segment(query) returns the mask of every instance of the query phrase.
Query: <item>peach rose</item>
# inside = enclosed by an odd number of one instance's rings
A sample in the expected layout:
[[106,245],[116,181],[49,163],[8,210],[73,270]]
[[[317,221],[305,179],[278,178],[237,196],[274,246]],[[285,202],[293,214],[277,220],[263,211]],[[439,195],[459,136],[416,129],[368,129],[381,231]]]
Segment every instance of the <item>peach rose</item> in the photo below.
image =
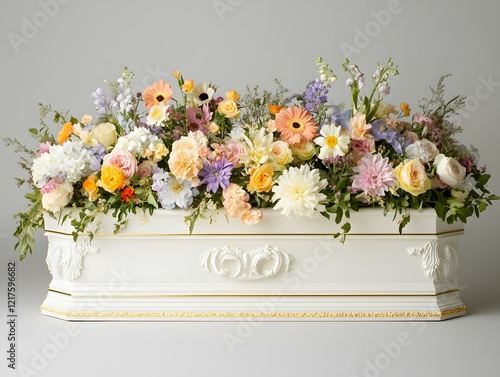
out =
[[125,175],[125,179],[130,179],[137,171],[137,161],[135,157],[129,152],[125,150],[115,149],[112,152],[104,156],[103,161],[103,167],[107,165],[113,165],[119,167],[123,171]]
[[415,196],[416,196],[425,192],[431,188],[431,182],[427,175],[424,165],[417,159],[411,159],[399,164],[393,171],[393,173],[396,177],[398,187],[406,191]]
[[266,163],[258,167],[253,167],[250,171],[250,179],[247,188],[250,193],[259,192],[265,192],[270,191],[274,183],[273,178],[274,171],[270,163]]

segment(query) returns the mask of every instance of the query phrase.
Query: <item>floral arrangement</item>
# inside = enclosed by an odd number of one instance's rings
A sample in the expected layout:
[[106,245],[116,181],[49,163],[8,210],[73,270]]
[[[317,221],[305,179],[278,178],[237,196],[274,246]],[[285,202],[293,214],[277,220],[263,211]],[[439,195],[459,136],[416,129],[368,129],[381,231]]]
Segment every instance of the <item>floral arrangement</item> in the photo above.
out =
[[[410,221],[410,209],[433,207],[440,218],[451,223],[480,213],[498,197],[489,193],[486,186],[490,177],[479,164],[477,149],[464,147],[454,136],[461,131],[447,119],[464,105],[464,98],[459,96],[447,101],[444,97],[444,75],[439,81],[430,98],[422,99],[418,112],[412,114],[409,104],[404,102],[398,108],[384,100],[390,92],[389,78],[399,74],[391,59],[378,67],[368,80],[358,67],[346,59],[342,67],[347,75],[346,86],[351,90],[350,106],[330,102],[329,95],[337,77],[321,57],[317,59],[318,77],[306,85],[304,93],[292,94],[277,80],[274,92],[248,86],[244,95],[229,89],[223,97],[216,94],[218,88],[210,82],[195,82],[174,71],[173,76],[179,88],[175,91],[166,81],[155,81],[141,93],[131,92],[133,73],[125,68],[120,78],[93,92],[96,116],[86,115],[76,118],[41,104],[41,127],[29,130],[40,143],[39,151],[32,151],[15,139],[6,139],[7,144],[16,146],[16,151],[25,153],[20,165],[29,172],[29,179],[18,179],[18,183],[30,185],[28,210],[17,214],[16,245],[21,257],[33,252],[35,231],[44,226],[44,215],[61,216],[62,208],[75,208],[70,218],[76,237],[103,214],[111,212],[116,219],[116,231],[125,226],[128,214],[141,210],[151,214],[158,208],[188,210],[185,221],[191,232],[198,218],[211,219],[219,210],[250,225],[261,221],[263,208],[272,208],[290,217],[332,216],[342,229],[336,236],[344,240],[350,229],[349,214],[367,206],[383,207],[386,214],[392,210],[402,215],[400,230]],[[57,135],[52,135],[45,120],[49,114],[61,128]],[[371,90],[365,88],[366,81],[372,81]]]

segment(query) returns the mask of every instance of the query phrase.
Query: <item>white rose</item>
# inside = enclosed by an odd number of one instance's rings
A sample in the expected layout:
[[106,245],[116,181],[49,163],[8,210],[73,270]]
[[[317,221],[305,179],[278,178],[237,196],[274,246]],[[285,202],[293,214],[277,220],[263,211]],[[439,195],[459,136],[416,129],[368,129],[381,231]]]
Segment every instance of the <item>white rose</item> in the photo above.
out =
[[439,151],[435,144],[425,138],[421,140],[421,145],[423,149],[427,152],[428,156],[428,160],[431,161],[435,159],[439,153]]
[[456,159],[448,157],[442,154],[439,154],[434,161],[436,168],[436,172],[441,180],[448,185],[452,187],[456,187],[457,186],[464,181],[466,174],[466,168],[459,163]]
[[73,187],[67,180],[57,186],[58,187],[48,193],[43,194],[42,199],[42,207],[46,210],[55,213],[59,211],[67,205],[70,201],[72,197],[73,193]]
[[106,149],[117,143],[117,134],[115,125],[108,123],[102,123],[92,128],[91,134],[93,138],[97,140],[98,143],[103,145]]

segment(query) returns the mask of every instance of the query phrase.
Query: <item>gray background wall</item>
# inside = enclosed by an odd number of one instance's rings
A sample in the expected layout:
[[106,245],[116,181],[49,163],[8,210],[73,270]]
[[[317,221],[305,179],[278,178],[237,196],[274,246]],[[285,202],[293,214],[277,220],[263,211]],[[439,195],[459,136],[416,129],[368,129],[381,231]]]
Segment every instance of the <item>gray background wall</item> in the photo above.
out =
[[[90,93],[106,79],[117,79],[125,65],[135,72],[138,88],[161,78],[169,80],[174,68],[197,81],[211,81],[219,85],[221,92],[232,88],[243,91],[247,82],[271,89],[274,77],[280,79],[291,91],[300,91],[315,75],[315,58],[321,54],[340,77],[333,89],[336,101],[348,101],[341,64],[346,53],[367,75],[390,55],[400,68],[400,76],[391,80],[392,92],[387,101],[397,104],[404,99],[416,110],[419,99],[430,94],[428,89],[442,74],[451,73],[446,93],[468,95],[467,106],[458,121],[465,128],[460,138],[466,145],[473,144],[481,151],[481,159],[492,175],[490,190],[500,194],[500,166],[498,162],[500,85],[499,2],[485,1],[430,1],[392,0],[331,2],[327,1],[202,0],[197,1],[145,0],[139,2],[76,0],[3,1],[0,5],[0,102],[2,118],[1,137],[17,137],[35,147],[26,130],[38,126],[38,102],[78,115],[94,111]],[[463,289],[462,298],[470,309],[468,316],[444,323],[411,325],[407,323],[264,323],[245,328],[242,323],[118,324],[77,324],[73,333],[65,327],[67,323],[40,316],[38,308],[45,295],[50,278],[44,261],[46,242],[40,233],[37,253],[18,265],[18,362],[40,376],[135,376],[253,375],[372,376],[471,376],[479,373],[494,375],[500,366],[499,287],[500,250],[495,239],[499,231],[500,207],[498,203],[479,218],[469,221],[462,244],[460,279]],[[1,147],[0,156],[2,163],[0,246],[0,313],[6,313],[6,261],[15,261],[12,215],[25,207],[24,192],[16,187],[14,178],[20,174],[12,150]],[[39,360],[37,355],[53,343],[55,334],[72,333],[51,360]],[[387,347],[407,332],[411,342],[392,355]],[[242,343],[230,348],[223,339],[225,333],[240,334]],[[0,333],[0,350],[7,348],[7,326]],[[0,362],[1,375],[12,375],[3,356]],[[370,368],[376,361],[390,360],[385,368]]]

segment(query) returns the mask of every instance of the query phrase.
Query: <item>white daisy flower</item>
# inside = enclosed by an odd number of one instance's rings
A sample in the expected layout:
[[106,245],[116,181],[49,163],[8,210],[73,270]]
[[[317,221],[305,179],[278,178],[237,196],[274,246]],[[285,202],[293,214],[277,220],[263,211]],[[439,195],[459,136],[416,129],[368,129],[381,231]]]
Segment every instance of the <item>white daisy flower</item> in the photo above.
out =
[[317,145],[321,146],[320,152],[318,156],[321,160],[331,156],[342,156],[347,153],[350,141],[350,138],[347,134],[343,133],[341,127],[334,124],[329,124],[323,126],[320,131],[320,135],[314,141]]

